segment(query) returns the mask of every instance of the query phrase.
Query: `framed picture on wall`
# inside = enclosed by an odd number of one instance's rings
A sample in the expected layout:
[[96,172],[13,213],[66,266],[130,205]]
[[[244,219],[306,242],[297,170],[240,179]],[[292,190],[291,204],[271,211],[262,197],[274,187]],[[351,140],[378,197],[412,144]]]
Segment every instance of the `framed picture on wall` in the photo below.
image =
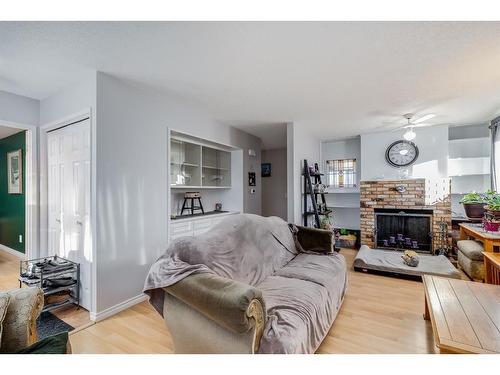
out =
[[7,153],[7,172],[8,194],[22,194],[23,185],[22,180],[23,173],[22,170],[22,150],[21,149]]
[[248,180],[249,186],[256,186],[256,177],[255,172],[249,172],[248,175]]
[[261,177],[271,177],[271,163],[262,163],[261,166]]

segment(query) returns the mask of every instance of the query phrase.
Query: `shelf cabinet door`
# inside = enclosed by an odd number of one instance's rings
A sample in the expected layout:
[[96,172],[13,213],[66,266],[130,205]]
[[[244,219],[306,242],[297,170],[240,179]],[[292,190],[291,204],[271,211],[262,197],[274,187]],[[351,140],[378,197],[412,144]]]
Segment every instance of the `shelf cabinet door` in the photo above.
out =
[[200,170],[200,166],[201,146],[181,140],[175,138],[171,138],[170,147],[170,176],[171,186],[200,186],[201,181],[200,180],[201,175]]
[[202,186],[209,187],[231,187],[231,153],[229,152],[205,146],[202,146]]

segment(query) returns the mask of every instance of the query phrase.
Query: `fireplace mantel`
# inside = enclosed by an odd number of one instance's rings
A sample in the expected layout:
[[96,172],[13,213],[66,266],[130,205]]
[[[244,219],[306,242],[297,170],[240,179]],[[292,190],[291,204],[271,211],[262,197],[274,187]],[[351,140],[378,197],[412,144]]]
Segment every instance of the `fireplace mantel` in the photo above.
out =
[[432,230],[436,233],[439,229],[439,222],[445,221],[451,230],[451,196],[450,179],[422,179],[362,181],[360,184],[360,215],[361,243],[370,247],[375,247],[374,240],[375,219],[374,214],[374,209],[395,209],[432,210],[433,216],[433,226]]

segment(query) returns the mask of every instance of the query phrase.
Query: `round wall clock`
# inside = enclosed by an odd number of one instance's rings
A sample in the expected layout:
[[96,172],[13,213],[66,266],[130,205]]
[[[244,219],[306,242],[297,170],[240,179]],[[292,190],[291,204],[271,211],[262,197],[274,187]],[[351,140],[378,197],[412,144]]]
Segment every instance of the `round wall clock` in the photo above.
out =
[[418,147],[412,142],[404,140],[400,140],[395,142],[388,146],[385,156],[387,161],[391,166],[396,167],[405,167],[410,165],[414,163],[418,157],[419,153]]

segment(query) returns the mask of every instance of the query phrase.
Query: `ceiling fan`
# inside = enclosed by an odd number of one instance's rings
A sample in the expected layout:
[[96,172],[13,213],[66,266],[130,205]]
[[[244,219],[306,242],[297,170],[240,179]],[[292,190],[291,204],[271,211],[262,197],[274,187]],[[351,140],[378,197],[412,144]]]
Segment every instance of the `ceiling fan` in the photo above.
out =
[[428,114],[421,116],[414,120],[411,120],[414,118],[414,114],[409,113],[402,115],[407,121],[407,123],[391,131],[397,131],[402,129],[406,129],[406,132],[403,134],[403,138],[408,141],[415,139],[416,135],[414,130],[415,128],[431,126],[431,124],[425,124],[424,122],[433,118],[437,115],[433,114]]

